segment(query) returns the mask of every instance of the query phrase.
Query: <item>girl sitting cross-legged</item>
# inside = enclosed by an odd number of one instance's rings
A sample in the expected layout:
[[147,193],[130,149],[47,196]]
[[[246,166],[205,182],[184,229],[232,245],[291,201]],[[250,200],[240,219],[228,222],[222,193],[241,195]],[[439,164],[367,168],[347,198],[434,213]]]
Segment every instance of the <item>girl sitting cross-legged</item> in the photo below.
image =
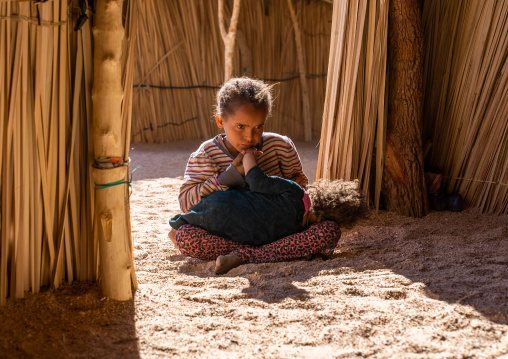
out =
[[[189,212],[176,215],[169,221],[173,231],[171,237],[183,254],[202,259],[216,259],[215,274],[222,274],[243,263],[254,262],[274,262],[307,255],[310,251],[316,253],[320,248],[320,243],[314,243],[314,238],[303,236],[296,238],[290,236],[315,223],[322,222],[326,231],[320,231],[330,248],[334,248],[340,235],[339,226],[349,224],[365,212],[366,207],[356,181],[319,181],[309,187],[309,193],[294,181],[264,174],[256,162],[256,149],[251,148],[244,151],[243,166],[246,173],[245,179],[249,189],[214,192],[202,200]],[[197,243],[208,243],[207,247],[198,246]]]
[[[292,141],[288,137],[263,131],[265,123],[271,112],[272,104],[271,87],[261,81],[248,78],[234,78],[225,83],[218,92],[216,122],[218,127],[224,129],[224,133],[204,142],[190,157],[184,176],[184,182],[180,188],[179,201],[182,212],[189,212],[204,199],[215,193],[226,192],[233,190],[246,190],[249,186],[242,161],[247,150],[253,148],[263,154],[257,158],[256,164],[260,171],[268,176],[275,176],[293,181],[305,189],[308,181],[302,170],[300,159]],[[181,225],[169,234],[183,254],[205,260],[216,260],[216,273],[223,273],[241,263],[252,263],[282,261],[304,257],[334,248],[340,237],[340,228],[334,221],[323,221],[314,223],[305,228],[287,230],[293,233],[279,238],[271,238],[272,242],[264,245],[247,245],[217,236],[202,228],[191,224]],[[284,228],[288,224],[271,221]],[[257,213],[263,213],[263,207],[256,208]],[[276,214],[270,213],[269,218],[276,219]],[[236,260],[231,264],[230,258]]]

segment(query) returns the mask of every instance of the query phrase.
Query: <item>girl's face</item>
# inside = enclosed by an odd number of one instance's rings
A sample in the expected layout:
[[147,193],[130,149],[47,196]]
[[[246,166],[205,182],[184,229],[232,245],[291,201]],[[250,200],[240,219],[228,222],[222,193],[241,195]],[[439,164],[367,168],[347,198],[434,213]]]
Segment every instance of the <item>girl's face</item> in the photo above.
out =
[[267,115],[264,109],[255,109],[252,104],[246,104],[238,107],[235,112],[224,118],[218,115],[216,117],[216,123],[219,128],[224,128],[226,135],[227,146],[232,155],[236,157],[241,151],[252,147],[257,146],[262,136]]

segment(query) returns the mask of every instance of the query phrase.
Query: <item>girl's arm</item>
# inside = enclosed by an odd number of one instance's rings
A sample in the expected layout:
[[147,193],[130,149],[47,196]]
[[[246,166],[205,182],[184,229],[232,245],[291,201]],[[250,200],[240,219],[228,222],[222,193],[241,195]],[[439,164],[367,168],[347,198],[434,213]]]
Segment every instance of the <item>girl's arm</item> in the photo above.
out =
[[261,154],[263,154],[252,148],[247,150],[243,157],[243,165],[246,175],[246,181],[249,185],[251,191],[261,193],[278,195],[290,191],[302,192],[300,186],[293,181],[275,176],[267,176],[257,165],[257,160],[256,156]]
[[300,193],[303,197],[303,190],[296,182],[276,176],[267,176],[258,166],[254,166],[249,171],[246,176],[246,182],[250,185],[250,191],[264,194],[277,195],[282,195],[287,192],[296,193]]
[[272,175],[277,175],[283,178],[289,179],[295,181],[305,189],[309,181],[303,171],[300,159],[293,143],[290,138],[274,133],[266,133],[262,149],[264,153],[262,157],[261,156],[258,163],[265,173]]
[[192,154],[187,164],[184,177],[184,183],[181,185],[178,199],[179,201],[181,210],[186,213],[203,198],[216,191],[224,191],[229,189],[229,187],[221,184],[218,179],[220,168],[214,163],[211,160],[205,152],[197,152]]
[[301,187],[306,188],[308,184],[308,177],[304,174],[301,162],[298,154],[293,142],[292,142],[290,138],[284,136],[286,140],[287,145],[286,150],[287,152],[281,157],[280,166],[283,177],[294,181],[298,183]]
[[244,173],[247,174],[251,168],[257,165],[257,162],[256,153],[262,154],[263,153],[256,150],[257,149],[250,148],[240,154],[242,155]]

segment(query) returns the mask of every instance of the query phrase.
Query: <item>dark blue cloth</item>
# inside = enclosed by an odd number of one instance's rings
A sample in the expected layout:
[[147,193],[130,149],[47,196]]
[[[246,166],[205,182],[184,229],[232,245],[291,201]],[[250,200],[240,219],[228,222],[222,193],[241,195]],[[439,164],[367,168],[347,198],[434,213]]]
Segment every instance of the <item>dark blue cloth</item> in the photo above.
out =
[[250,190],[231,190],[214,192],[203,199],[191,209],[189,213],[176,214],[169,222],[171,227],[176,229],[185,224],[189,224],[203,228],[211,233],[239,243],[258,246],[269,243],[301,230],[303,217],[305,210],[303,199],[304,191],[296,182],[274,176],[268,176],[256,165],[247,174],[245,178]]

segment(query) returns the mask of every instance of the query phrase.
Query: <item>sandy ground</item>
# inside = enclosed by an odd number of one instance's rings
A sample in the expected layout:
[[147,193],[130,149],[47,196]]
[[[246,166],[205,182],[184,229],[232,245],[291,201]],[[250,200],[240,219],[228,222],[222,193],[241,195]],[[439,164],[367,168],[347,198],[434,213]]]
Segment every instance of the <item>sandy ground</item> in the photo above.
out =
[[[412,219],[385,212],[371,212],[370,217],[345,230],[333,259],[243,265],[222,276],[213,275],[214,263],[192,259],[179,254],[167,237],[169,218],[179,211],[176,198],[187,158],[199,143],[188,142],[160,145],[134,145],[131,154],[133,174],[131,205],[134,251],[139,286],[132,301],[118,302],[103,297],[96,283],[72,283],[18,300],[9,300],[6,306],[0,308],[0,357],[86,358],[91,357],[145,358],[160,357],[197,358],[508,358],[508,216],[482,215],[472,208],[460,213],[434,212],[421,219]],[[318,150],[315,144],[296,143],[306,172],[313,180]]]

